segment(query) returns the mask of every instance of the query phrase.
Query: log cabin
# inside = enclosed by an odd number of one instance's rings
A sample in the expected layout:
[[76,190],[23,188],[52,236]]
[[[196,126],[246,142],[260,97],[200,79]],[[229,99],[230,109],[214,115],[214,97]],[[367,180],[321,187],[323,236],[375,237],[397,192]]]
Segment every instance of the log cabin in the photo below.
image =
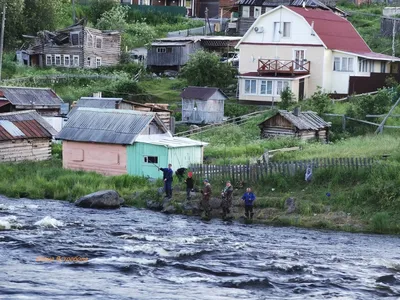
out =
[[306,140],[316,139],[321,141],[328,142],[329,127],[332,125],[326,122],[315,113],[311,111],[301,112],[299,108],[296,108],[292,113],[285,110],[281,110],[265,120],[258,125],[261,131],[261,138],[282,137],[297,137]]
[[46,160],[51,158],[51,145],[52,137],[58,133],[35,111],[31,110],[32,111],[25,111],[6,113],[0,114],[0,162],[11,162],[29,160]]

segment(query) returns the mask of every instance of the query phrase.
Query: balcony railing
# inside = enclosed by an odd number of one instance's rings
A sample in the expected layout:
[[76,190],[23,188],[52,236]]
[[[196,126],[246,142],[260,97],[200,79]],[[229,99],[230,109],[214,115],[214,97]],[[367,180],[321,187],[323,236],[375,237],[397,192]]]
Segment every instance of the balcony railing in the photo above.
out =
[[289,60],[267,59],[259,59],[258,62],[258,70],[257,70],[260,75],[263,74],[274,73],[275,75],[280,74],[305,75],[310,73],[310,62],[303,60]]

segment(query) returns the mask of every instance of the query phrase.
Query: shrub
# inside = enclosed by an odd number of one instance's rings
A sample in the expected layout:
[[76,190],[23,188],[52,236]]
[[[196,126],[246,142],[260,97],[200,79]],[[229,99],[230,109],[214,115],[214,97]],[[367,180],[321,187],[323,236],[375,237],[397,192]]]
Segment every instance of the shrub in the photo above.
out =
[[319,86],[317,90],[309,99],[304,100],[302,103],[302,109],[305,110],[311,110],[315,112],[320,115],[332,112],[333,110],[332,102],[328,94],[324,93]]
[[386,212],[377,212],[379,213],[375,213],[372,218],[371,221],[372,228],[374,232],[383,233],[388,232],[390,225],[390,218],[388,213]]
[[290,108],[294,103],[295,96],[289,88],[290,87],[286,87],[281,93],[281,102],[278,103],[278,107],[281,109],[286,110]]

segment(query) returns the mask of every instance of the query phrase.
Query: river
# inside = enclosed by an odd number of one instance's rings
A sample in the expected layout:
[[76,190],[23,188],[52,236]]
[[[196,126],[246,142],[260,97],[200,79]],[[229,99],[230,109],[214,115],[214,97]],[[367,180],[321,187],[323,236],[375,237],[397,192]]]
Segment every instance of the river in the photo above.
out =
[[[78,208],[67,202],[60,201],[20,199],[16,200],[0,197],[0,226],[7,229],[0,232],[0,299],[80,299],[142,299],[157,300],[180,299],[184,300],[215,299],[374,299],[382,298],[393,299],[400,297],[400,238],[393,236],[387,236],[311,230],[287,227],[272,227],[235,223],[225,223],[217,219],[205,223],[195,217],[163,214],[146,210],[124,207],[118,210],[95,210]],[[379,277],[392,274],[389,283],[376,282]]]

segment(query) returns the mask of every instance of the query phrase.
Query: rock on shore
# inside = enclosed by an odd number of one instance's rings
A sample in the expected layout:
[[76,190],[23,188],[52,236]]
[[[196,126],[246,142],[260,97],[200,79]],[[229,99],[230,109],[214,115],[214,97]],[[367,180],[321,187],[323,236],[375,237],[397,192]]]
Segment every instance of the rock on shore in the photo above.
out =
[[102,190],[104,191],[99,191],[82,197],[75,201],[75,205],[81,207],[86,208],[109,209],[115,209],[120,207],[120,205],[124,203],[124,199],[120,197],[117,191],[111,190]]

